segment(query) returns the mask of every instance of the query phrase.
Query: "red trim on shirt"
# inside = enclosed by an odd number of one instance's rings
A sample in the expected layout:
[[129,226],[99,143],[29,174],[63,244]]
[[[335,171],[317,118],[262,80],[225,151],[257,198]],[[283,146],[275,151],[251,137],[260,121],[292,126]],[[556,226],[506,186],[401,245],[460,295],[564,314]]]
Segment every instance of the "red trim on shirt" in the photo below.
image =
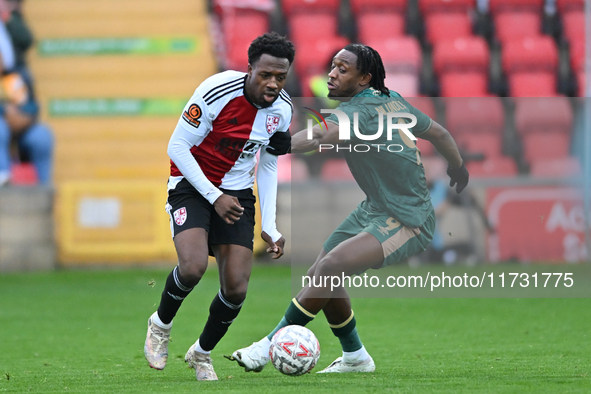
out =
[[[207,178],[211,182],[217,187],[221,185],[223,177],[235,164],[240,157],[244,147],[250,136],[258,110],[249,103],[243,95],[229,101],[212,123],[212,130],[205,138],[200,145],[191,147],[191,152]],[[179,176],[183,175],[171,160],[171,176]]]

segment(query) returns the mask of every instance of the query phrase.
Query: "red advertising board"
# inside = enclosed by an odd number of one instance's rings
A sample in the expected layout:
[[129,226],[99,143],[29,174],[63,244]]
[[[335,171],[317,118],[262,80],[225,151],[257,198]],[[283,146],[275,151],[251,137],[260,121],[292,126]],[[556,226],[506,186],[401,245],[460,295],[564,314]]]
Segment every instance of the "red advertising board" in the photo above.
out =
[[488,257],[491,262],[510,260],[552,262],[577,262],[586,261],[585,234],[585,220],[582,191],[574,188],[556,187],[520,187],[516,188],[492,188],[487,190],[487,214],[492,227],[496,230],[488,234]]

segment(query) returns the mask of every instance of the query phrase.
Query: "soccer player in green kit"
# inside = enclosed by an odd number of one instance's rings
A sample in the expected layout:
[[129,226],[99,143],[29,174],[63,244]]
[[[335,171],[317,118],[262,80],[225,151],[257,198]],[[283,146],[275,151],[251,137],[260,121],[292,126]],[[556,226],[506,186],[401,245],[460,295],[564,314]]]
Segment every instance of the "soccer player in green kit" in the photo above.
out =
[[[369,151],[361,153],[346,149],[345,156],[353,177],[367,196],[329,237],[316,261],[308,271],[309,278],[359,274],[371,268],[377,269],[403,260],[425,250],[432,239],[435,226],[435,215],[431,202],[419,153],[413,140],[401,130],[394,130],[390,141],[384,131],[378,140],[367,140],[367,136],[376,135],[381,117],[386,131],[386,112],[410,113],[416,117],[416,124],[410,129],[413,135],[431,142],[448,163],[447,172],[451,179],[450,186],[455,186],[458,194],[467,186],[469,176],[454,140],[447,130],[413,107],[397,93],[384,86],[385,72],[380,55],[372,48],[359,44],[349,44],[334,57],[328,81],[329,97],[342,101],[337,109],[348,115],[353,131],[354,113],[358,112],[358,128],[364,139],[351,132],[350,146],[361,144],[369,145]],[[291,324],[306,325],[322,310],[333,332],[341,342],[343,354],[320,373],[373,372],[376,365],[359,338],[349,296],[344,288],[313,287],[308,283],[291,302],[284,316],[277,326],[268,336],[246,348],[235,351],[230,358],[249,371],[260,372],[269,360],[269,347],[272,336],[281,328]],[[338,116],[333,114],[326,118],[328,128],[314,126],[311,139],[306,129],[294,135],[291,142],[291,152],[305,152],[340,143]],[[401,113],[398,123],[405,122]],[[402,147],[388,150],[388,146]]]

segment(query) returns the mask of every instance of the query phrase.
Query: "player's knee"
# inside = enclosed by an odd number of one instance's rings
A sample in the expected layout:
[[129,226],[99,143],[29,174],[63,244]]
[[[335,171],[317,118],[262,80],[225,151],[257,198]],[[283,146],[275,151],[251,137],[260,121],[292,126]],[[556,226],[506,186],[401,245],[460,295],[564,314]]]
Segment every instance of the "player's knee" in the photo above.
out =
[[245,300],[247,292],[248,282],[244,280],[243,282],[222,286],[222,291],[226,300],[231,303],[235,305],[239,305]]
[[182,282],[188,286],[192,287],[196,285],[200,281],[204,274],[207,268],[207,262],[204,264],[198,261],[181,261],[179,258],[179,274]]
[[339,275],[342,270],[339,267],[339,260],[335,255],[328,254],[321,259],[316,266],[315,271],[312,273],[315,275],[326,276],[330,276]]

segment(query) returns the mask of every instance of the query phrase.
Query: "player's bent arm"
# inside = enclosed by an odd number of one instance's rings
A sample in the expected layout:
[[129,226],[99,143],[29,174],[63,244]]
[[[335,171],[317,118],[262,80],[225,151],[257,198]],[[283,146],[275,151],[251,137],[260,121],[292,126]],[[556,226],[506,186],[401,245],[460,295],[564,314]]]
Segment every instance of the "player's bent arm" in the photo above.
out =
[[203,140],[207,134],[205,131],[197,129],[197,132],[188,129],[189,126],[185,126],[185,121],[180,119],[173,133],[169,142],[167,152],[169,156],[183,175],[199,193],[205,197],[212,205],[223,193],[209,181],[190,151],[193,146],[198,146]]
[[283,235],[277,230],[276,221],[277,184],[277,157],[261,149],[260,152],[260,160],[257,171],[257,176],[258,192],[261,208],[262,226],[262,230],[270,236],[273,242],[277,242]]
[[317,125],[312,128],[312,135],[309,139],[307,128],[298,132],[292,136],[291,149],[291,153],[301,153],[318,150],[321,144],[338,144],[339,140],[339,128],[337,124],[328,121],[327,123],[328,129],[326,130]]
[[418,138],[428,140],[447,161],[451,168],[458,168],[463,165],[463,160],[461,157],[455,141],[449,132],[442,126],[433,120],[431,127],[424,133],[417,135]]

